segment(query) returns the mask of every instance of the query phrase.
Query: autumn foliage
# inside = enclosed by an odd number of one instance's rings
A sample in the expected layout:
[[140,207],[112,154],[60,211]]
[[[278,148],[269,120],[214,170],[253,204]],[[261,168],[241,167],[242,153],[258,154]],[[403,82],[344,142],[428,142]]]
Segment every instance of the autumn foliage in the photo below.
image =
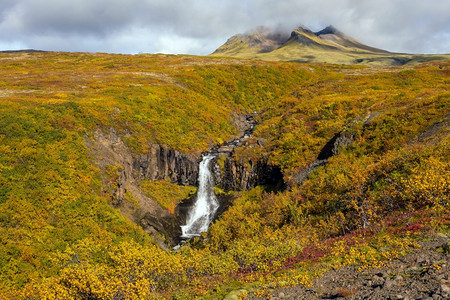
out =
[[[243,285],[262,286],[270,281],[281,284],[310,284],[312,279],[330,269],[356,264],[361,268],[375,267],[418,246],[416,240],[428,234],[449,231],[450,142],[448,133],[450,100],[449,62],[432,62],[414,67],[371,68],[333,65],[312,65],[160,55],[123,55],[68,53],[16,53],[0,55],[0,298],[15,299],[141,299],[164,298],[186,299],[208,295],[222,296],[232,289]],[[146,153],[151,142],[189,153],[204,151],[237,135],[233,120],[236,115],[255,111],[259,122],[250,145],[236,151],[236,156],[244,161],[263,154],[282,169],[287,188],[257,187],[249,191],[237,193],[231,207],[216,220],[204,237],[191,240],[177,251],[163,250],[153,238],[111,206],[102,186],[102,175],[85,144],[95,130],[114,128],[135,154]],[[156,182],[141,181],[142,190],[172,212],[177,202],[191,195],[196,188],[175,186],[166,179]],[[295,182],[296,174],[316,159],[327,142],[340,132],[352,140],[339,149],[301,183]]]

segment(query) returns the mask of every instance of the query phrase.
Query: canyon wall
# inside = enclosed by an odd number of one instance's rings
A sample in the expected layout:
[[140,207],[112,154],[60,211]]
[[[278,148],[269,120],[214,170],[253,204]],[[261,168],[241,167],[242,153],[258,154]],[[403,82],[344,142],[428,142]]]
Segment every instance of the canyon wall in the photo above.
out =
[[[180,185],[198,186],[199,163],[202,156],[183,153],[157,144],[149,144],[147,153],[138,155],[133,153],[125,144],[113,127],[106,130],[98,129],[84,140],[95,162],[99,167],[103,182],[103,193],[110,198],[111,205],[119,209],[123,215],[142,227],[145,231],[157,237],[161,245],[176,243],[181,232],[180,228],[182,224],[191,201],[187,200],[181,204],[182,209],[177,209],[175,214],[171,214],[155,201],[144,194],[139,187],[139,182],[146,179],[151,181],[169,179],[173,183]],[[211,166],[217,186],[225,191],[237,191],[248,190],[258,185],[279,185],[283,183],[283,178],[279,168],[268,164],[266,158],[261,158],[254,162],[237,160],[234,155],[234,148],[242,144],[229,143],[215,149],[217,156]],[[219,214],[231,203],[232,199],[228,196],[223,199],[219,196],[220,205]]]

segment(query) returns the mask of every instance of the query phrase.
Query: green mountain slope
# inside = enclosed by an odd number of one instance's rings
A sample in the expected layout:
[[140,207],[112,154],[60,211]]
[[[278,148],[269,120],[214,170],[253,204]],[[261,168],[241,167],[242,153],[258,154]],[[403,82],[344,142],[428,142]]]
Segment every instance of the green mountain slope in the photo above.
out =
[[[308,64],[169,55],[127,55],[68,53],[19,53],[0,53],[0,299],[105,299],[222,297],[233,289],[245,288],[263,296],[266,284],[279,285],[307,284],[328,270],[350,265],[371,268],[414,249],[419,239],[438,233],[449,234],[449,154],[450,61],[441,61],[415,66],[367,68],[363,66]],[[90,146],[96,135],[114,133],[113,145],[126,147],[136,158],[147,155],[155,144],[194,156],[238,135],[236,117],[243,114],[253,114],[258,123],[252,138],[235,151],[235,158],[247,166],[263,155],[283,173],[286,189],[262,186],[250,190],[230,193],[231,205],[214,223],[204,238],[195,238],[175,252],[158,243],[163,238],[156,232],[149,234],[113,204],[113,192],[118,189],[122,166],[101,164],[109,159],[91,151]],[[143,180],[135,185],[150,197],[147,204],[158,206],[189,194],[190,189],[179,186],[167,179],[154,182]],[[124,205],[133,206],[138,201],[130,190],[124,193]],[[349,39],[346,48],[356,46]]]
[[233,36],[223,45],[218,48],[211,56],[223,56],[250,59],[258,59],[272,61],[289,61],[323,63],[386,65],[393,65],[414,64],[434,60],[448,59],[450,55],[414,55],[394,53],[368,46],[344,34],[332,26],[329,26],[318,32],[313,32],[306,28],[300,27],[293,31],[289,37],[281,33],[276,33],[268,29],[264,29],[260,28],[247,34]]

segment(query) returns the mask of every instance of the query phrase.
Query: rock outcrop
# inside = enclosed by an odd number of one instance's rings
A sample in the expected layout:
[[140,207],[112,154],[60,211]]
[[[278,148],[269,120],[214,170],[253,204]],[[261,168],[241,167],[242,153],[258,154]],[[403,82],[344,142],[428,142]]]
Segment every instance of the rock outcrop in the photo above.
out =
[[198,158],[189,154],[185,154],[173,149],[168,149],[157,144],[150,145],[148,153],[141,155],[133,160],[133,169],[138,172],[136,177],[140,180],[145,179],[153,181],[170,178],[171,182],[181,185],[189,185],[193,186],[197,185],[198,173]]
[[320,152],[316,159],[298,172],[298,173],[293,176],[293,181],[297,184],[302,184],[308,177],[311,173],[319,167],[326,164],[329,158],[339,153],[343,149],[350,145],[354,140],[354,135],[348,131],[344,129],[344,130],[335,135],[332,139],[327,142]]
[[169,178],[174,183],[195,185],[198,175],[198,166],[197,159],[193,156],[184,154],[174,150],[169,150],[159,145],[150,145],[148,154],[135,156],[118,135],[114,128],[110,128],[108,132],[97,129],[91,136],[86,138],[85,142],[102,173],[105,194],[111,196],[111,204],[116,208],[120,209],[121,213],[140,226],[147,232],[154,235],[164,249],[166,243],[171,244],[175,243],[174,237],[180,236],[181,232],[176,216],[170,213],[156,202],[145,195],[140,189],[138,183],[142,179],[155,180]]
[[284,185],[283,178],[280,167],[269,164],[267,158],[261,158],[254,162],[252,160],[244,161],[234,159],[233,153],[223,153],[218,159],[223,159],[223,164],[222,169],[217,163],[214,172],[215,176],[216,186],[217,186],[226,191],[245,191],[259,185],[269,185],[281,187]]
[[279,167],[274,165],[269,164],[267,157],[260,157],[255,161],[250,159],[246,160],[236,158],[235,149],[244,146],[248,146],[250,138],[252,140],[252,134],[257,122],[255,118],[256,113],[242,117],[240,122],[239,131],[242,137],[234,139],[212,149],[212,152],[217,154],[216,162],[214,168],[215,182],[217,186],[226,191],[241,191],[248,190],[258,185],[269,185],[281,187],[284,186],[283,176]]

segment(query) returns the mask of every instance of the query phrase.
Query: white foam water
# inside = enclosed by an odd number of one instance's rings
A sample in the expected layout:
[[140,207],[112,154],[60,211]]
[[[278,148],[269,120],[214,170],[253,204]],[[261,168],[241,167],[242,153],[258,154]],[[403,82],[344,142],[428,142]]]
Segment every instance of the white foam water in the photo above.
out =
[[186,223],[186,225],[181,226],[182,233],[181,238],[191,238],[199,235],[203,232],[207,232],[209,226],[213,219],[216,212],[219,207],[219,204],[213,190],[214,184],[214,179],[209,168],[210,161],[216,157],[213,155],[205,155],[199,165],[199,176],[198,180],[199,184],[197,195],[192,208],[188,213]]

